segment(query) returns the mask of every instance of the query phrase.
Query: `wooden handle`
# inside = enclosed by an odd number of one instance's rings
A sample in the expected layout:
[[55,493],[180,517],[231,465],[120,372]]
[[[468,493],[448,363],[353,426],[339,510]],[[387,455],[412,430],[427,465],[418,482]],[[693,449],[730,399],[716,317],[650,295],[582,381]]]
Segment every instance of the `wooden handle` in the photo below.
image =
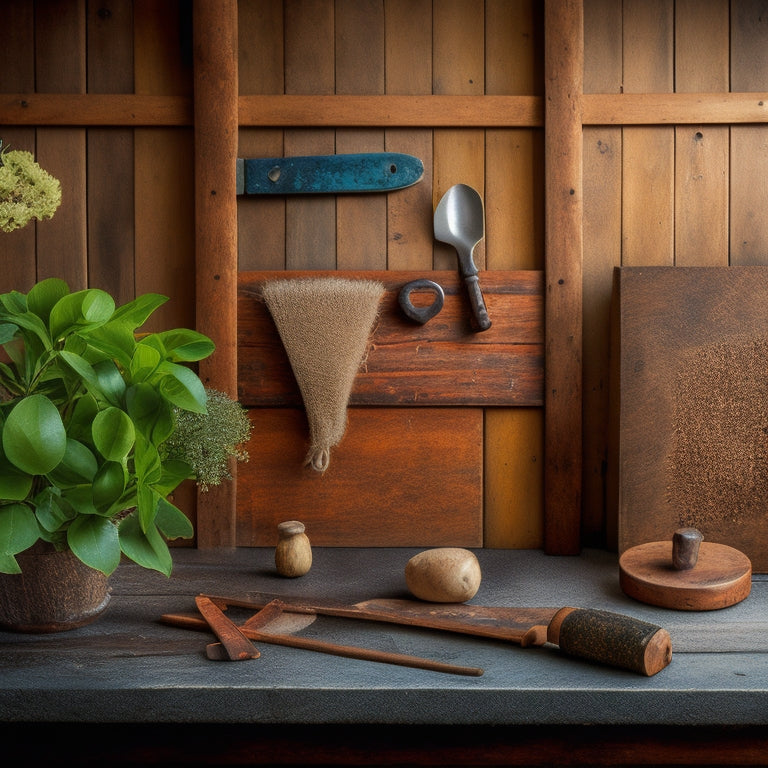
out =
[[671,639],[669,633],[659,626],[623,615],[600,610],[566,607],[557,612],[548,627],[547,635],[548,641],[557,645],[568,655],[625,669],[647,676],[655,675],[671,662],[672,654]]
[[492,324],[488,314],[483,295],[479,283],[478,275],[474,274],[464,278],[470,301],[475,319],[480,331],[488,330]]

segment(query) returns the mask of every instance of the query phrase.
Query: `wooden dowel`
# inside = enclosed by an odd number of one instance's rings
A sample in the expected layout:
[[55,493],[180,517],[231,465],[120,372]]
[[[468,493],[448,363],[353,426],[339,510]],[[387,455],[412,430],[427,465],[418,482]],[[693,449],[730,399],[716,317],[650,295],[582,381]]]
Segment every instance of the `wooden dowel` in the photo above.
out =
[[[484,673],[481,668],[456,665],[415,656],[331,643],[322,640],[261,632],[240,626],[240,631],[251,640],[269,644],[280,645],[345,657],[441,672],[469,676],[480,676]],[[207,623],[201,618],[184,614],[164,614],[160,620],[164,623],[189,629],[208,629]]]

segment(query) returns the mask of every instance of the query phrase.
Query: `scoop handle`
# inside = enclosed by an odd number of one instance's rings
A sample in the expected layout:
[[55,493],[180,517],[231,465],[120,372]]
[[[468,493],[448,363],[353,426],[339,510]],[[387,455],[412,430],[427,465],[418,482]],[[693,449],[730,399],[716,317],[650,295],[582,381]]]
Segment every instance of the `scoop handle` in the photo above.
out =
[[492,323],[489,317],[482,292],[479,283],[478,275],[474,274],[465,277],[464,280],[468,293],[474,316],[481,331],[489,329]]
[[662,627],[624,615],[601,610],[566,607],[559,610],[548,625],[547,640],[559,646],[562,652],[570,656],[629,670],[647,676],[655,675],[669,664],[672,658],[672,645],[669,633]]

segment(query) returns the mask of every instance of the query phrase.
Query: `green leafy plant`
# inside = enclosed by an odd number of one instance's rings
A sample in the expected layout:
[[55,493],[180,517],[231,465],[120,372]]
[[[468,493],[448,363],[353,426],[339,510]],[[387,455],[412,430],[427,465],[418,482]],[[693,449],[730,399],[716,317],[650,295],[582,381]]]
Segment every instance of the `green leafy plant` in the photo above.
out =
[[[52,277],[36,284],[26,295],[15,291],[0,295],[0,345],[5,351],[5,362],[0,362],[0,572],[20,573],[16,555],[42,539],[61,549],[69,548],[82,562],[109,575],[124,556],[140,565],[170,575],[172,562],[167,540],[193,536],[192,524],[168,498],[184,479],[197,479],[194,467],[167,444],[176,430],[180,414],[207,415],[208,393],[190,364],[210,356],[215,346],[207,336],[186,328],[138,335],[137,330],[168,297],[147,293],[118,308],[109,293],[93,288],[72,292],[64,281]],[[222,445],[232,446],[232,436],[223,434]]]

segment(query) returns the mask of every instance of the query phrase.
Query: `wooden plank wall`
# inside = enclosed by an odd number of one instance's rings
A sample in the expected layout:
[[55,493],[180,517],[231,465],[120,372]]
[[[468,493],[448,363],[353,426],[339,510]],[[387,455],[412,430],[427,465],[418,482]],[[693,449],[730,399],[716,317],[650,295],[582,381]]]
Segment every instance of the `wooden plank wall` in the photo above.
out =
[[[424,181],[398,194],[317,199],[244,199],[239,202],[239,264],[242,271],[271,269],[414,270],[417,275],[456,267],[456,252],[432,239],[432,211],[443,193],[454,183],[473,185],[486,200],[486,239],[475,256],[479,266],[491,269],[541,269],[543,265],[543,202],[541,128],[494,129],[451,127],[399,127],[393,118],[394,127],[240,128],[240,156],[340,153],[390,150],[415,154],[425,163]],[[465,95],[542,93],[541,15],[538,3],[468,0],[433,3],[429,0],[271,0],[239,4],[240,94],[385,95]],[[484,431],[484,542],[486,546],[542,546],[542,414],[539,408],[476,409],[471,434],[479,427]],[[449,424],[450,413],[412,414]],[[453,440],[464,439],[455,426]]]
[[[642,118],[631,116],[610,123],[608,116],[587,116],[585,120],[606,122],[584,127],[584,425],[583,540],[614,545],[615,510],[606,510],[605,495],[607,405],[609,340],[608,321],[613,267],[657,265],[710,266],[768,263],[767,175],[766,125],[744,122],[735,114],[719,115],[707,108],[710,97],[714,106],[726,93],[755,94],[753,103],[760,106],[768,84],[768,28],[762,3],[753,1],[695,0],[584,0],[585,47],[584,84],[585,94],[657,94]],[[703,105],[699,113],[668,120],[664,112],[689,94],[696,95],[687,103]]]
[[[401,194],[368,199],[243,201],[238,202],[239,269],[442,269],[454,266],[452,253],[432,240],[431,210],[447,187],[459,181],[478,187],[486,202],[486,238],[477,259],[487,269],[542,269],[545,262],[544,13],[538,0],[240,0],[239,5],[240,154],[253,156],[390,149],[414,153],[425,160],[425,181]],[[768,27],[761,0],[583,0],[583,212],[582,543],[603,546],[612,522],[605,501],[609,305],[612,267],[622,264],[765,264],[768,257],[768,144],[767,140]],[[192,22],[192,0],[4,0],[5,37],[0,53],[0,139],[15,148],[33,150],[42,164],[62,180],[65,201],[54,219],[0,237],[0,290],[27,289],[36,279],[57,273],[79,288],[87,284],[108,288],[123,300],[151,289],[171,296],[157,325],[196,323]],[[484,545],[542,547],[544,533],[544,450],[542,410],[499,408],[484,411]],[[582,10],[579,1],[562,0],[562,8]],[[561,0],[549,0],[555,20]]]

